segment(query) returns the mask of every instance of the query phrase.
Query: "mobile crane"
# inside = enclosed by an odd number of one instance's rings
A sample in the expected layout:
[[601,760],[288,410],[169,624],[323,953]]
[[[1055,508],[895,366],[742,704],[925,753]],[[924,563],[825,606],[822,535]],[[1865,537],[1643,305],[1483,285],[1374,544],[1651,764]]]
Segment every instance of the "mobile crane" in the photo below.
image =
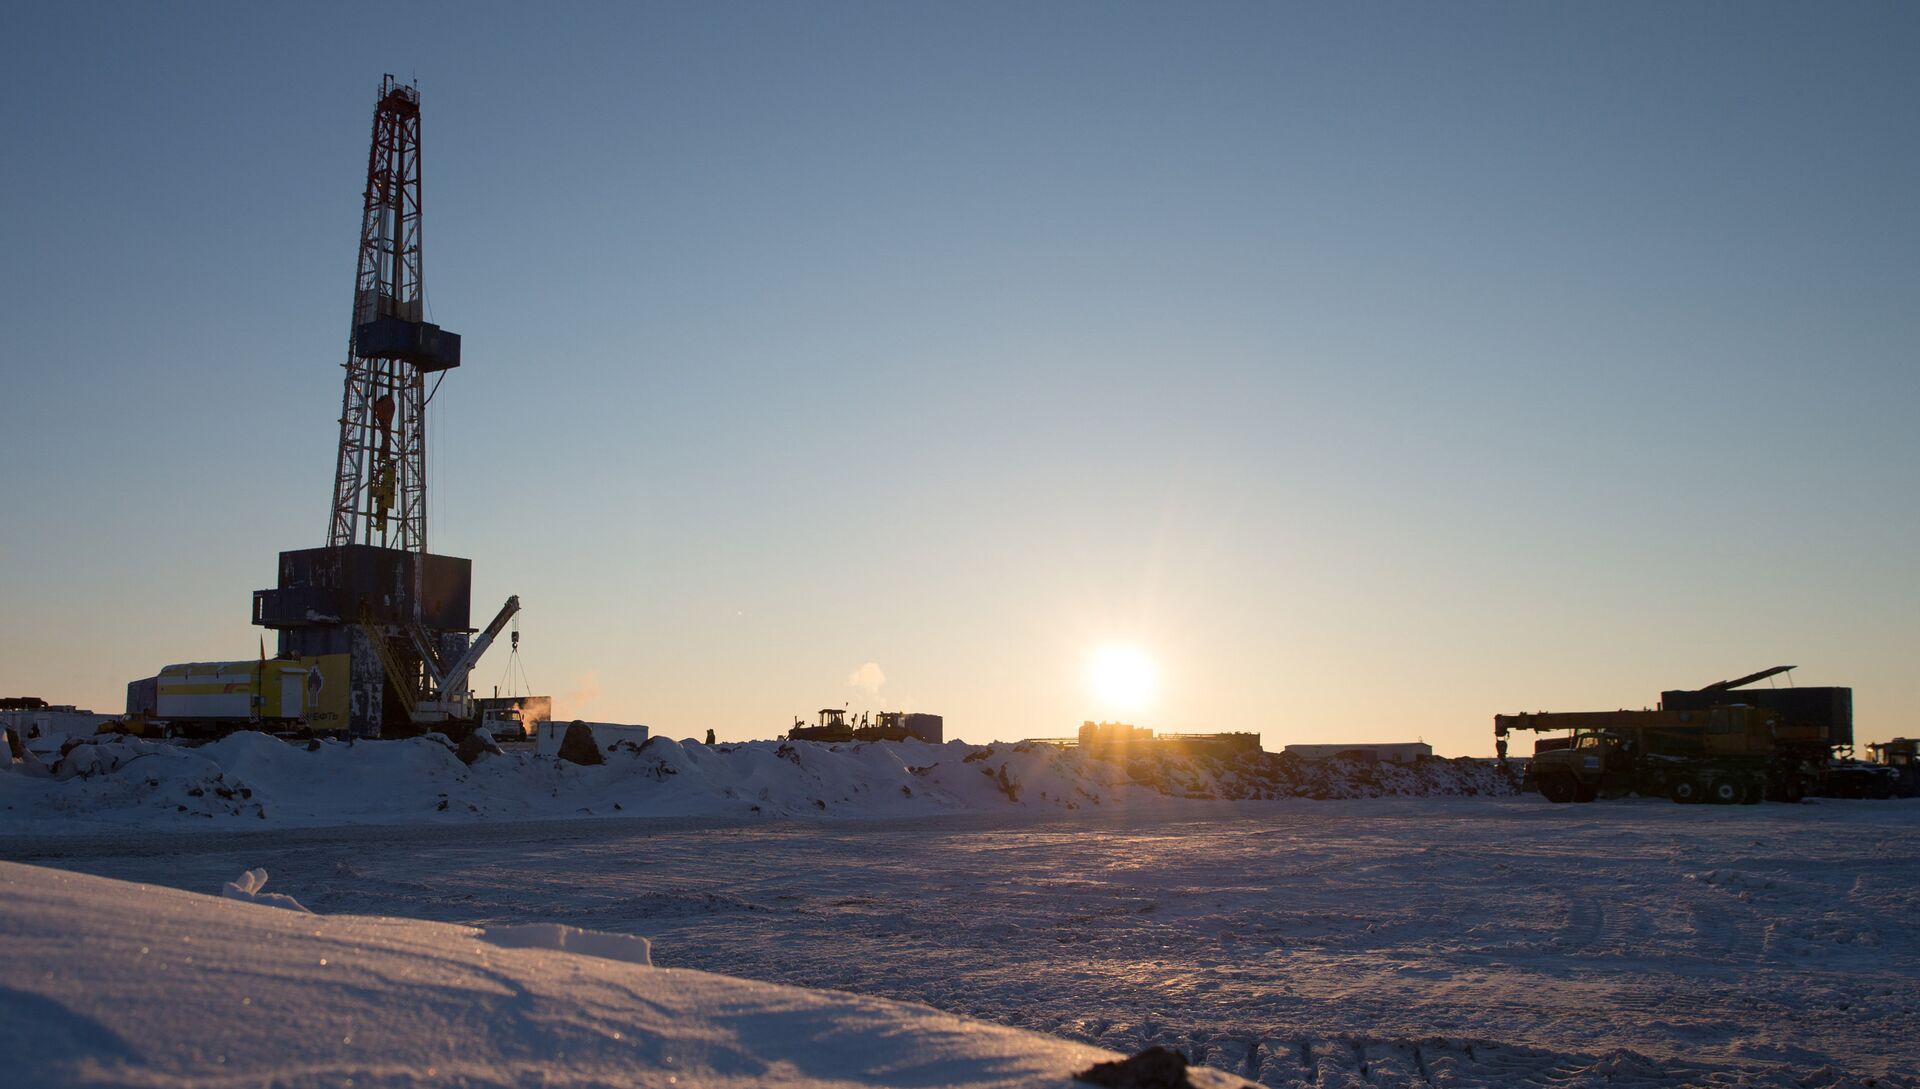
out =
[[1742,704],[1717,704],[1703,710],[1657,710],[1496,715],[1495,732],[1500,761],[1505,767],[1508,735],[1516,731],[1570,731],[1570,738],[1542,740],[1522,781],[1554,803],[1585,802],[1632,793],[1669,798],[1682,803],[1754,804],[1766,797],[1776,748],[1773,736],[1778,714]]

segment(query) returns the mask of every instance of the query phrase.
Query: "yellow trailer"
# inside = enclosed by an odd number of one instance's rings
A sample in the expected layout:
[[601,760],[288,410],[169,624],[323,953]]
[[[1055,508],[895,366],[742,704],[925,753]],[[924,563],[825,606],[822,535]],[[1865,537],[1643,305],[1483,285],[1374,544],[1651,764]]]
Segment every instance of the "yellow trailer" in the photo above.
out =
[[297,729],[309,726],[324,706],[328,679],[317,660],[263,660],[175,664],[164,667],[157,676],[151,718],[168,726],[173,733],[209,732],[251,725],[263,725]]

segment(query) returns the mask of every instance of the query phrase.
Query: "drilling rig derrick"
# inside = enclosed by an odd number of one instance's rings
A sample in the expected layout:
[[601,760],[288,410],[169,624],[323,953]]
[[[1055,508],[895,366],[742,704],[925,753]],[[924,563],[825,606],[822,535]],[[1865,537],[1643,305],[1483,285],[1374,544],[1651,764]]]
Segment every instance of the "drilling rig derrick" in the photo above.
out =
[[329,546],[364,544],[420,553],[426,552],[426,374],[440,374],[459,365],[460,337],[424,320],[420,101],[417,86],[399,84],[390,75],[384,78],[375,112],[369,154],[342,410],[334,497],[328,537]]
[[471,561],[427,552],[426,409],[441,378],[460,363],[461,338],[426,320],[422,221],[421,112],[418,88],[386,76],[380,86],[369,149],[333,492],[326,546],[280,553],[278,587],[255,593],[253,622],[278,632],[278,657],[310,662],[314,679],[307,722],[313,727],[377,737],[458,722],[472,706],[466,675],[489,639],[474,643],[470,623]]

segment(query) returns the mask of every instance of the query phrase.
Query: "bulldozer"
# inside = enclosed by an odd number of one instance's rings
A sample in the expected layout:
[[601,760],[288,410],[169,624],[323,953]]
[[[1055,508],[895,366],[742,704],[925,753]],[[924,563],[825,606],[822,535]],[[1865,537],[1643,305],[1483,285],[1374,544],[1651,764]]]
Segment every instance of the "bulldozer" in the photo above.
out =
[[822,742],[848,742],[854,740],[854,724],[848,723],[845,708],[824,708],[819,711],[817,725],[807,726],[797,717],[785,736],[784,740],[802,740]]

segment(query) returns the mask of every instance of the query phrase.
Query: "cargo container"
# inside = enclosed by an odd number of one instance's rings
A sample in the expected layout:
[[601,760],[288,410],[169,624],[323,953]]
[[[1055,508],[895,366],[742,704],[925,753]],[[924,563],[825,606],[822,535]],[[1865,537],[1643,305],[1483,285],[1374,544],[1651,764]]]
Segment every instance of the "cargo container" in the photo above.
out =
[[178,664],[164,667],[155,679],[152,718],[168,726],[172,733],[188,735],[214,733],[254,723],[300,728],[306,726],[310,710],[319,708],[324,686],[322,671],[310,662],[270,659],[264,660]]
[[932,744],[942,744],[944,729],[943,716],[929,713],[907,713],[904,717],[904,729],[908,737]]

